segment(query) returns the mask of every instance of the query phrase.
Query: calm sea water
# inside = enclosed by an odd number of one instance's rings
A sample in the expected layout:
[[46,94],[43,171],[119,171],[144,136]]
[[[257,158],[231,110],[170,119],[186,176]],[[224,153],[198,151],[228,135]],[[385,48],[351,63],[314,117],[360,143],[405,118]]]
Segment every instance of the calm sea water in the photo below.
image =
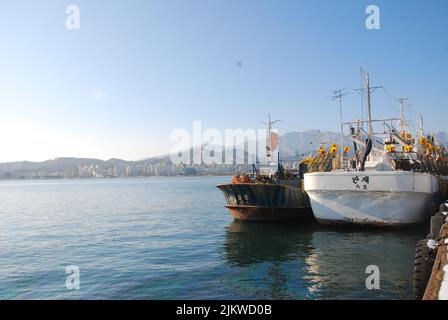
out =
[[[330,299],[411,299],[413,258],[416,241],[425,235],[424,230],[390,231],[354,231],[328,229],[308,224],[261,224],[234,222],[224,207],[224,198],[214,185],[227,181],[227,177],[184,177],[137,179],[52,181],[22,181],[0,182],[0,299]],[[366,290],[367,265],[377,265],[380,269],[380,290]],[[71,291],[66,288],[66,268],[70,265],[78,266],[80,271],[80,289]]]

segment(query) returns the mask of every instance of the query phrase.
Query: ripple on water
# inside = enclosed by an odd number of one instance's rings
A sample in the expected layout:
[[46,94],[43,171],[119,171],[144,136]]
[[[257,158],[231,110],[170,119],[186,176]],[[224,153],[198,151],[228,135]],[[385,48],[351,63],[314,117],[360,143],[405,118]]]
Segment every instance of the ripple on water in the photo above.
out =
[[[24,181],[0,182],[1,205],[0,210],[0,240],[2,247],[0,254],[0,298],[6,299],[302,299],[354,298],[367,299],[412,299],[411,280],[415,242],[425,235],[422,230],[393,231],[337,231],[298,223],[290,224],[254,224],[233,222],[223,205],[225,199],[214,185],[227,181],[228,177],[184,177],[137,179],[52,181]],[[379,265],[381,272],[381,291],[368,291],[365,287],[365,267],[371,264]],[[79,266],[81,274],[81,290],[68,291],[65,287],[65,268],[69,265]]]

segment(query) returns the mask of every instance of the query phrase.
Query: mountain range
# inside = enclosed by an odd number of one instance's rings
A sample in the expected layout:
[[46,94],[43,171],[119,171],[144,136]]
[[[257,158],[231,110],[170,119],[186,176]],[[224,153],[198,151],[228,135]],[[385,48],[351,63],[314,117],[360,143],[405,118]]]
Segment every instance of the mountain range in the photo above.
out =
[[[119,159],[114,159],[104,160],[85,158],[73,158],[67,157],[48,160],[41,162],[31,162],[27,161],[0,163],[0,178],[34,177],[39,176],[43,171],[45,177],[52,177],[52,175],[65,177],[70,176],[79,176],[81,168],[98,168],[103,168],[100,175],[122,176],[126,174],[118,173],[116,168],[123,168],[122,171],[129,175],[159,175],[162,167],[172,167],[169,154],[142,160],[134,161],[130,161]],[[279,148],[280,158],[284,160],[296,160],[316,150],[320,143],[338,143],[340,138],[339,133],[328,131],[311,130],[299,132],[289,132],[280,136],[280,144]],[[444,132],[440,132],[435,135],[440,144],[448,145],[448,133]],[[252,162],[253,156],[246,153],[241,153],[248,164]],[[221,165],[226,167],[228,171],[220,171],[220,174],[224,174],[233,170],[232,165]],[[348,139],[344,137],[344,144],[352,145]],[[208,169],[207,173],[214,174],[213,170]],[[180,171],[173,171],[173,174],[178,174]],[[232,152],[232,150],[226,150],[226,152]],[[241,158],[237,160],[241,163]],[[215,170],[218,165],[214,165]],[[109,168],[115,168],[114,171]]]

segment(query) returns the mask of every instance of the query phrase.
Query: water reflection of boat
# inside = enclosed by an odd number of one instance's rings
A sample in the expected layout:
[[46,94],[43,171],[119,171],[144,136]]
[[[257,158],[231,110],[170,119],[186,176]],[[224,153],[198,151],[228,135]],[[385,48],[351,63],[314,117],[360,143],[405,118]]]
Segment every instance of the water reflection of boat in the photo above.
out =
[[301,271],[305,267],[304,260],[311,250],[310,241],[314,226],[307,227],[303,224],[251,224],[235,220],[227,229],[226,238],[224,245],[224,257],[232,267],[232,277],[230,286],[237,287],[244,293],[244,297],[255,297],[265,299],[301,299],[305,297],[301,277]]
[[293,224],[250,224],[239,221],[234,221],[227,227],[226,240],[224,246],[225,252],[227,259],[232,265],[243,266],[261,262],[266,262],[285,261],[297,259],[301,256],[304,257],[310,249],[310,242],[314,226],[310,224],[310,226]]
[[[269,299],[273,298],[278,299],[412,299],[412,286],[413,256],[416,242],[425,232],[418,229],[397,230],[393,232],[378,230],[368,230],[356,231],[352,229],[334,230],[314,225],[290,224],[251,224],[235,221],[228,226],[223,247],[223,256],[232,268],[232,286],[237,287],[246,294]],[[365,283],[368,276],[365,269],[371,265],[377,265],[380,271],[380,290],[367,290]]]
[[[307,297],[315,299],[386,299],[392,291],[396,299],[412,299],[412,288],[413,256],[415,249],[415,244],[425,231],[418,229],[384,232],[377,230],[366,230],[362,231],[346,230],[329,231],[323,230],[315,231],[312,236],[311,247],[315,248],[306,259],[306,273],[304,277],[309,284]],[[367,266],[378,266],[380,274],[379,280],[380,290],[367,290],[366,285],[366,280],[369,275],[366,271]]]

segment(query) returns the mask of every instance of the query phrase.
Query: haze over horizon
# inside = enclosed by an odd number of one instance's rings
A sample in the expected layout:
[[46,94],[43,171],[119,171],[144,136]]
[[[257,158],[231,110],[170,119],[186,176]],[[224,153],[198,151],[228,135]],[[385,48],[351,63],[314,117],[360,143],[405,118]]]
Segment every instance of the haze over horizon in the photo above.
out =
[[[376,91],[372,98],[374,118],[398,116],[397,97],[406,97],[412,105],[406,108],[406,118],[414,121],[414,131],[418,114],[423,113],[426,128],[434,132],[447,131],[445,122],[448,116],[444,94],[447,88],[448,60],[448,43],[446,39],[446,18],[448,2],[442,0],[352,1],[337,2],[329,0],[284,1],[280,2],[264,0],[189,1],[175,0],[111,2],[79,0],[67,1],[54,0],[37,1],[18,0],[5,2],[0,5],[0,110],[0,162],[21,161],[41,161],[64,156],[84,158],[136,160],[166,154],[170,148],[170,133],[177,128],[192,130],[192,121],[201,120],[204,129],[249,128],[262,128],[268,112],[275,119],[285,120],[277,125],[281,132],[314,129],[339,131],[339,107],[330,97],[334,90],[345,88],[349,95],[343,97],[344,120],[362,117],[360,95],[352,90],[361,86],[359,67],[370,72],[372,85],[385,87]],[[376,4],[381,10],[381,30],[368,30],[365,26],[366,6]],[[80,30],[67,30],[65,7],[73,4],[80,8]]]

